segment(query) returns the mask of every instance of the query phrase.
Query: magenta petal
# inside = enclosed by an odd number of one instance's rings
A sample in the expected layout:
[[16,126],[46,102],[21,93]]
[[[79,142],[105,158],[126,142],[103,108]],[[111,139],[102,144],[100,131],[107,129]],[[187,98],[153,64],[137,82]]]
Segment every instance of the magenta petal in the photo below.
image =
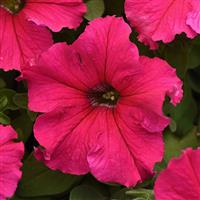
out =
[[192,38],[197,35],[186,23],[188,12],[190,12],[192,8],[191,4],[191,0],[151,0],[153,1],[145,0],[126,0],[125,9],[126,15],[132,26],[138,31],[139,35],[139,39],[140,41],[150,45],[152,49],[155,49],[155,42],[161,40],[165,43],[171,42],[175,37],[176,34],[186,33],[187,37]]
[[163,170],[158,177],[155,183],[155,187],[154,188],[156,200],[200,200],[200,175],[199,171],[200,165],[200,149],[194,150],[190,148],[188,148],[179,158],[173,159],[172,159],[168,165],[167,169]]
[[157,58],[152,59],[147,57],[142,56],[140,59],[140,62],[143,68],[143,73],[139,74],[133,80],[133,87],[130,87],[123,91],[123,95],[124,97],[122,103],[127,105],[131,105],[147,111],[147,116],[149,115],[148,112],[151,111],[158,114],[158,115],[163,116],[162,108],[165,97],[167,94],[171,98],[171,102],[174,106],[181,101],[183,94],[182,87],[182,83],[180,79],[176,75],[176,70],[171,67],[167,62],[161,59]]
[[82,20],[84,13],[86,13],[86,7],[82,0],[60,0],[56,2],[55,0],[28,0],[25,6],[24,11],[28,19],[34,22],[38,25],[44,25],[48,27],[53,31],[56,32],[60,31],[63,27],[67,27],[71,29],[79,26]]
[[99,79],[98,81],[106,82],[110,82],[117,87],[121,86],[122,82],[126,77],[132,73],[136,73],[138,67],[139,53],[136,45],[130,42],[129,37],[131,31],[130,27],[126,24],[122,18],[117,18],[113,16],[108,16],[104,18],[99,18],[94,20],[90,22],[90,25],[86,28],[84,32],[73,45],[74,49],[78,52],[81,58],[83,65],[85,69],[91,78],[96,74]]
[[50,48],[47,52],[43,53],[38,61],[37,65],[27,67],[23,71],[23,77],[27,79],[29,89],[28,93],[30,101],[29,102],[29,108],[34,111],[38,112],[48,112],[53,110],[58,107],[70,107],[74,105],[82,105],[88,103],[84,92],[88,87],[83,83],[79,77],[83,77],[82,72],[79,73],[79,68],[74,68],[77,64],[76,62],[72,62],[77,60],[77,57],[75,57],[72,49],[64,43],[59,43],[61,44],[56,44]]
[[[121,125],[115,118],[111,110],[104,109],[100,109],[99,112],[101,113],[96,120],[95,125],[95,132],[92,133],[98,135],[98,139],[97,142],[89,151],[87,158],[92,174],[99,180],[105,182],[115,183],[119,183],[128,187],[136,184],[136,183],[141,181],[141,178],[138,167],[137,167],[135,158],[131,148],[130,147],[123,129],[122,133]],[[132,137],[131,134],[129,139]]]
[[188,13],[187,20],[187,24],[195,31],[199,34],[200,32],[200,2],[195,0],[192,0],[191,3],[193,8],[191,12]]
[[[126,142],[126,144],[135,160],[137,165],[137,167],[140,171],[141,178],[143,180],[147,178],[153,174],[153,168],[156,162],[161,161],[163,156],[163,149],[164,145],[162,137],[162,132],[168,123],[168,120],[159,116],[155,114],[149,115],[149,113],[142,113],[146,115],[146,120],[148,120],[148,124],[146,126],[144,119],[141,123],[141,119],[134,117],[138,114],[138,110],[132,107],[126,106],[120,106],[116,110],[115,117],[116,115],[116,122],[119,126],[123,134],[123,138]],[[155,124],[154,120],[157,122]]]
[[18,15],[14,16],[0,7],[0,67],[7,71],[8,70],[15,69],[20,71],[20,67],[27,62],[32,63],[37,56],[42,52],[48,48],[52,43],[51,34],[46,28],[35,25],[33,22],[28,22],[25,18],[23,12]]
[[17,138],[17,134],[16,133],[11,127],[12,126],[3,127],[5,126],[0,125],[0,199],[3,200],[7,198],[12,197],[17,187],[18,181],[20,180],[22,173],[19,168],[22,166],[21,160],[23,156],[24,152],[24,147],[22,142],[17,143],[13,141],[13,140]]
[[[90,134],[89,130],[91,130],[93,126],[95,119],[95,115],[92,113],[93,109],[87,107],[83,108],[77,107],[73,107],[75,108],[58,110],[42,115],[38,118],[34,127],[34,132],[36,138],[40,144],[45,150],[37,149],[35,155],[37,159],[41,160],[48,166],[52,169],[58,169],[65,173],[80,174],[85,174],[89,172],[89,167],[86,159],[89,146],[90,146]],[[59,129],[59,134],[57,133]]]

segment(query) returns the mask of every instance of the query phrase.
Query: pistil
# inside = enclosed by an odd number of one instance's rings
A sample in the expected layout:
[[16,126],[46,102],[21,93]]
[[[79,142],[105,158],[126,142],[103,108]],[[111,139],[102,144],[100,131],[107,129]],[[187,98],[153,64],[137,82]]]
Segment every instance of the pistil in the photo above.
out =
[[111,85],[107,84],[100,84],[89,91],[88,94],[89,100],[90,100],[92,105],[97,106],[101,106],[114,107],[117,103],[118,100],[120,96],[119,92],[114,88]]

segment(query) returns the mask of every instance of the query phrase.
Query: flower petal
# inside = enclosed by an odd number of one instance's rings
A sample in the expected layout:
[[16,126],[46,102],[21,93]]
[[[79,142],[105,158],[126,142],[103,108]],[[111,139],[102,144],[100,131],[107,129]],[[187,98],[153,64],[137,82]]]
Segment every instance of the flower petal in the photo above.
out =
[[[138,166],[131,148],[127,140],[124,130],[122,131],[121,123],[118,124],[113,114],[112,110],[108,109],[102,109],[98,111],[101,112],[100,113],[96,121],[95,130],[94,134],[98,134],[98,140],[89,151],[87,159],[91,169],[91,173],[99,180],[105,182],[115,183],[119,183],[128,187],[131,186],[136,185],[136,183],[141,182],[141,176],[139,172]],[[129,139],[132,138],[132,134],[131,132]]]
[[70,107],[74,105],[78,105],[80,106],[88,103],[85,92],[84,92],[87,88],[81,80],[81,78],[84,79],[78,65],[72,61],[78,60],[74,56],[73,49],[63,43],[58,43],[53,46],[46,52],[42,54],[36,65],[27,67],[22,70],[23,78],[25,78],[28,82],[29,91],[28,89],[29,101],[29,108],[34,111],[41,112],[48,112],[53,110],[58,107]]
[[165,43],[171,42],[175,37],[176,34],[180,34],[183,32],[187,34],[187,37],[192,38],[196,36],[196,33],[186,24],[186,20],[188,12],[192,9],[190,2],[190,0],[151,0],[153,1],[145,0],[126,0],[125,7],[126,15],[132,26],[135,27],[139,34],[138,38],[142,42],[151,45],[151,50],[156,48],[155,42],[162,40]]
[[[144,56],[139,59],[143,69],[143,73],[139,74],[133,80],[134,84],[131,84],[132,86],[123,91],[123,97],[122,102],[123,104],[131,106],[131,105],[136,107],[143,112],[146,112],[145,116],[152,116],[154,113],[163,118],[165,118],[163,115],[162,108],[165,97],[167,95],[171,98],[171,102],[174,106],[181,101],[183,94],[182,87],[182,83],[180,79],[176,75],[176,70],[170,67],[168,63],[158,58],[154,58],[152,59]],[[151,124],[157,124],[152,121]],[[153,117],[149,117],[149,119],[152,118]]]
[[20,67],[24,64],[29,61],[31,64],[38,55],[49,47],[52,43],[51,34],[46,28],[38,26],[33,23],[26,20],[24,14],[20,13],[19,15],[13,16],[7,11],[0,7],[0,67],[7,71],[8,70],[15,69],[20,71]]
[[1,173],[0,180],[0,199],[5,199],[12,196],[16,190],[19,179],[21,178],[22,172],[19,170],[22,165],[21,160],[23,156],[24,152],[24,147],[22,142],[16,143],[12,141],[17,138],[17,135],[15,131],[9,126],[5,127],[1,125],[0,128],[0,175]]
[[53,31],[56,32],[60,31],[63,27],[67,27],[71,29],[79,26],[82,20],[83,15],[86,11],[86,7],[82,0],[60,0],[57,2],[54,0],[28,0],[25,5],[24,12],[29,20],[33,21],[34,22],[38,25],[44,25],[48,27]]
[[[112,111],[110,109],[100,108],[81,110],[77,108],[73,108],[67,112],[67,110],[57,111],[42,115],[38,119],[34,128],[35,136],[41,146],[45,148],[45,150],[37,149],[35,154],[37,159],[41,160],[52,169],[58,169],[65,173],[80,174],[84,174],[90,172],[98,179],[102,181],[118,183],[128,186],[135,185],[141,178],[133,158],[130,153],[130,152],[125,143],[113,117]],[[59,135],[56,133],[59,128]],[[125,161],[127,165],[123,165]]]
[[[156,162],[157,162],[161,161],[163,157],[164,145],[162,135],[163,126],[162,128],[152,129],[144,127],[138,120],[134,117],[137,111],[132,107],[119,105],[115,112],[115,114],[116,122],[122,131],[123,135],[123,139],[124,139],[127,145],[127,147],[132,154],[136,162],[137,168],[139,169],[142,180],[144,180],[149,177],[153,174],[153,168]],[[161,120],[157,118],[157,127],[161,126],[159,124]],[[150,116],[146,115],[146,119]],[[150,115],[154,117],[156,116]]]
[[90,144],[89,137],[89,130],[93,129],[95,118],[96,115],[92,113],[94,109],[86,107],[84,108],[74,107],[70,109],[63,109],[58,110],[42,115],[37,119],[34,129],[35,136],[38,141],[43,148],[45,148],[44,150],[40,149],[37,149],[35,154],[37,159],[41,160],[48,166],[52,169],[58,169],[65,173],[80,174],[85,174],[89,172],[89,167],[86,158],[88,149]]
[[192,11],[188,13],[187,20],[187,24],[195,31],[199,34],[200,32],[200,5],[199,1],[192,0],[191,2],[193,9]]
[[172,159],[168,165],[167,169],[163,170],[158,177],[155,183],[154,189],[155,193],[156,200],[199,200],[200,198],[200,175],[199,171],[200,165],[200,149],[194,150],[190,148],[188,148],[179,158],[173,159]]
[[[127,76],[131,75],[137,71],[136,66],[138,65],[139,55],[137,47],[132,43],[130,42],[129,38],[131,31],[130,27],[126,24],[122,18],[117,18],[113,16],[109,16],[105,18],[100,18],[93,20],[83,33],[73,45],[74,48],[79,54],[83,64],[88,73],[92,70],[93,74],[97,74],[97,77],[99,77],[99,82],[106,82],[110,83],[114,86],[120,87],[121,81]],[[135,69],[132,67],[135,66]]]

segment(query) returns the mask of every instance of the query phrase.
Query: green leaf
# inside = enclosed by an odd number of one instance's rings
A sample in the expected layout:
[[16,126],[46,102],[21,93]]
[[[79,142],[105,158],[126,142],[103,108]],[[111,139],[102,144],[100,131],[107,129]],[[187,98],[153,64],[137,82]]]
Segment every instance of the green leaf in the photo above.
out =
[[189,71],[189,79],[188,77],[189,83],[191,87],[195,92],[200,93],[200,66],[194,69],[190,70]]
[[124,0],[104,0],[105,8],[105,15],[111,15],[122,16],[124,13]]
[[0,98],[6,96],[8,101],[7,105],[4,109],[4,110],[7,109],[13,110],[17,110],[18,108],[13,101],[13,97],[16,93],[15,91],[10,89],[4,88],[2,89],[0,89]]
[[0,111],[4,110],[8,103],[8,100],[6,96],[1,96],[0,99]]
[[171,117],[172,119],[173,120],[170,128],[171,128],[173,132],[176,130],[176,134],[179,135],[183,135],[187,133],[191,130],[194,125],[194,121],[196,117],[197,113],[197,106],[195,101],[192,95],[191,88],[190,89],[188,82],[187,84],[187,80],[185,80],[184,85],[184,96],[181,102],[175,107],[174,107],[170,104],[169,103],[165,104],[164,109],[165,113]]
[[11,121],[10,122],[10,118],[6,115],[4,113],[0,112],[0,124],[7,125],[9,125]]
[[167,167],[167,162],[164,158],[161,162],[155,164],[154,168],[154,172],[156,172],[156,174],[159,174],[160,172],[161,171]]
[[127,188],[123,188],[125,189],[122,189],[118,191],[113,194],[111,199],[116,200],[132,200],[133,198],[125,193],[129,190]]
[[79,186],[74,188],[70,193],[70,200],[102,200],[106,199],[100,192],[91,186],[87,185],[81,185]]
[[126,194],[134,198],[134,200],[154,200],[154,195],[152,190],[148,189],[138,188],[140,189],[134,189],[126,191]]
[[191,43],[184,38],[180,36],[179,37],[178,36],[174,42],[164,46],[164,52],[163,50],[164,58],[171,66],[172,66],[176,68],[178,76],[182,78],[184,78],[185,75],[187,70],[188,56]]
[[175,122],[172,118],[170,123],[169,126],[169,127],[172,132],[176,132],[177,128],[176,121]]
[[6,85],[5,81],[4,80],[0,78],[0,88],[4,88]]
[[17,94],[13,96],[13,101],[18,107],[22,108],[27,109],[28,101],[27,93],[19,93],[21,94]]
[[197,129],[195,126],[189,133],[182,138],[180,138],[175,135],[169,131],[168,131],[164,134],[165,148],[165,153],[164,160],[168,162],[172,157],[176,157],[180,155],[182,150],[188,147],[192,147],[195,148],[200,145],[199,140],[199,139],[197,135]]
[[32,198],[28,197],[30,198],[25,198],[19,197],[16,195],[10,199],[8,200],[55,200],[53,198],[49,197],[40,197]]
[[200,45],[193,45],[189,50],[188,54],[187,67],[188,68],[192,69],[193,68],[198,67],[196,66],[200,65],[200,53],[199,55],[200,49]]
[[86,2],[87,8],[87,13],[85,14],[85,18],[89,20],[90,21],[94,19],[102,16],[104,12],[104,8],[105,9],[103,0],[89,0]]
[[80,182],[82,178],[81,176],[76,176],[64,174],[58,171],[55,171],[51,170],[35,159],[32,153],[24,163],[22,170],[23,170],[23,175],[21,180],[17,191],[17,195],[21,197],[31,197],[55,195],[61,194],[69,190],[76,184]]
[[18,133],[19,135],[19,139],[25,142],[27,141],[32,132],[33,122],[28,115],[26,111],[22,111],[18,116],[19,117],[15,118],[12,122],[12,125]]
[[200,36],[199,35],[193,39],[192,42],[192,43],[196,45],[200,45]]
[[32,121],[34,122],[38,115],[38,113],[27,110],[27,113],[29,117],[31,120]]

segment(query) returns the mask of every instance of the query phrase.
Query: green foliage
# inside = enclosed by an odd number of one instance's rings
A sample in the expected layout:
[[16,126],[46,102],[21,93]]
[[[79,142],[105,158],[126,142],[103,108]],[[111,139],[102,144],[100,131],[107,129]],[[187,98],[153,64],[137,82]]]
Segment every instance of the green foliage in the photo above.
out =
[[17,191],[17,195],[20,197],[37,197],[42,196],[57,195],[65,193],[70,190],[73,186],[80,182],[82,178],[81,176],[76,176],[64,174],[58,171],[55,171],[51,170],[35,159],[33,155],[31,154],[24,163],[22,170],[23,170],[23,176],[19,184],[18,190]]
[[200,93],[200,66],[197,67],[191,70],[189,70],[189,78],[188,78],[190,86],[195,92]]
[[16,93],[15,91],[11,89],[3,88],[4,89],[0,89],[0,98],[3,98],[1,97],[5,98],[5,96],[7,100],[5,101],[7,101],[6,105],[3,110],[8,110],[6,109],[12,110],[16,110],[18,109],[17,105],[13,102],[13,98]]
[[101,17],[103,15],[105,7],[104,6],[104,1],[102,0],[89,0],[86,2],[87,8],[87,12],[85,16],[85,18],[89,20],[90,21],[98,17]]
[[180,104],[179,104],[175,107],[168,103],[165,104],[164,109],[165,113],[172,118],[172,120],[170,126],[172,132],[176,132],[177,135],[183,135],[185,134],[192,129],[197,113],[197,106],[195,101],[192,95],[192,93],[191,89],[188,84],[186,80],[184,83],[184,95],[182,100]]
[[164,135],[165,147],[165,154],[164,158],[167,163],[172,157],[176,157],[179,156],[182,151],[183,150],[188,147],[192,147],[195,148],[199,146],[200,145],[200,141],[198,136],[197,129],[195,126],[194,128],[183,137],[182,138],[178,137],[168,130],[166,131]]
[[13,97],[13,101],[15,104],[16,105],[20,108],[21,108],[27,109],[28,102],[28,98],[26,93],[22,93],[18,94],[15,94]]
[[11,124],[10,123],[10,118],[6,115],[4,113],[0,112],[0,124],[7,125]]
[[77,187],[76,187],[71,191],[70,196],[70,200],[95,200],[93,199],[98,200],[106,200],[106,198],[97,190],[91,186],[85,185],[81,185]]
[[124,189],[120,190],[113,194],[112,199],[115,200],[154,200],[154,195],[152,190],[148,189],[138,188],[140,189],[134,188],[136,189]]

